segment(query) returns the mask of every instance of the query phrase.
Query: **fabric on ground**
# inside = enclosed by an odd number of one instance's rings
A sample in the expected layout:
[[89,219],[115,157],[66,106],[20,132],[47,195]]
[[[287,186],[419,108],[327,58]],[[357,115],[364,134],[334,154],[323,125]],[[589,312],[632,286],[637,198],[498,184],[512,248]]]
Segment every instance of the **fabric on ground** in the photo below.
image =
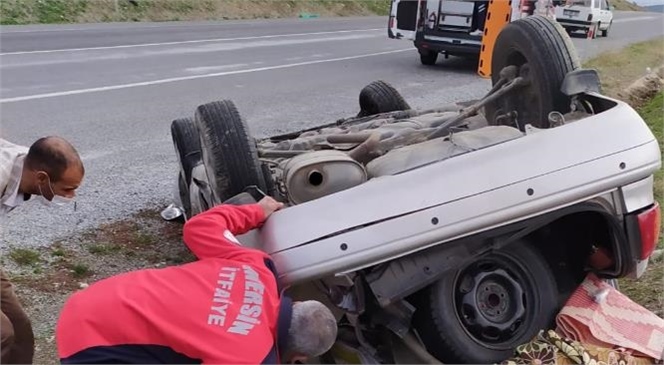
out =
[[592,345],[609,349],[615,348],[624,349],[636,356],[643,356],[658,360],[664,359],[664,320],[633,301],[593,274],[589,274],[586,278],[570,297],[565,305],[556,318],[557,331],[562,337],[577,341],[587,345]]
[[610,349],[588,344],[582,344],[577,341],[562,337],[553,330],[541,330],[534,340],[528,343],[518,346],[513,357],[502,362],[501,365],[569,365],[573,364],[594,365],[649,365],[655,362],[651,358],[635,356],[621,349]]

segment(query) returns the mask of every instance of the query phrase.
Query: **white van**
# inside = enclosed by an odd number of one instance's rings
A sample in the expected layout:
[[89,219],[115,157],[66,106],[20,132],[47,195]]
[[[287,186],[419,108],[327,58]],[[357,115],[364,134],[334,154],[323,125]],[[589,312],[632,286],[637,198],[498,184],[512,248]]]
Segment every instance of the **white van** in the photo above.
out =
[[597,33],[601,32],[603,37],[607,37],[611,26],[613,18],[612,7],[607,0],[570,0],[563,5],[557,6],[555,10],[556,20],[570,33],[574,31],[581,30],[587,33],[592,30],[592,38],[596,37]]

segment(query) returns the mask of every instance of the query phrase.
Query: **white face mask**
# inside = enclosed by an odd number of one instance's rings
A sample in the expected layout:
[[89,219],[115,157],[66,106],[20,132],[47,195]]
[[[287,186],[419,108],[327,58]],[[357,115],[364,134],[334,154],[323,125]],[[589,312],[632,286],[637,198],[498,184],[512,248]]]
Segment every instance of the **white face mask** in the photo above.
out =
[[49,178],[47,174],[49,188],[53,196],[52,200],[49,201],[47,198],[45,198],[41,189],[41,186],[38,185],[40,193],[40,202],[46,206],[64,206],[70,204],[74,202],[74,198],[68,198],[61,196],[55,194],[50,181],[50,176]]

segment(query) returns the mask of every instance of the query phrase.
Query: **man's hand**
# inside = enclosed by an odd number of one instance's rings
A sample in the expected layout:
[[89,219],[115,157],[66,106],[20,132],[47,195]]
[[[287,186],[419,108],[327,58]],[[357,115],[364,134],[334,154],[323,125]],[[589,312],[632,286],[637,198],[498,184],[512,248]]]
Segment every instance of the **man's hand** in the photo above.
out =
[[271,197],[265,197],[258,202],[258,203],[262,208],[264,212],[265,216],[265,220],[266,219],[274,212],[283,208],[284,204],[276,201],[276,200]]

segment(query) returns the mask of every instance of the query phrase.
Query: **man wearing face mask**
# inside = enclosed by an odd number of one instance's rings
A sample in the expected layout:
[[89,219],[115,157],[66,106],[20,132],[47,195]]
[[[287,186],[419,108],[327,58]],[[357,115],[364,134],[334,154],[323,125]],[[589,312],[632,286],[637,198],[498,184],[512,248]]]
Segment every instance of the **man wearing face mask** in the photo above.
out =
[[[71,202],[84,176],[83,164],[75,148],[67,141],[59,137],[45,137],[36,141],[29,148],[11,143],[0,138],[0,217],[3,217],[21,204],[34,196],[47,205],[61,205]],[[0,269],[0,364],[31,364],[34,353],[34,337],[30,321],[17,298],[11,284],[4,271]]]

